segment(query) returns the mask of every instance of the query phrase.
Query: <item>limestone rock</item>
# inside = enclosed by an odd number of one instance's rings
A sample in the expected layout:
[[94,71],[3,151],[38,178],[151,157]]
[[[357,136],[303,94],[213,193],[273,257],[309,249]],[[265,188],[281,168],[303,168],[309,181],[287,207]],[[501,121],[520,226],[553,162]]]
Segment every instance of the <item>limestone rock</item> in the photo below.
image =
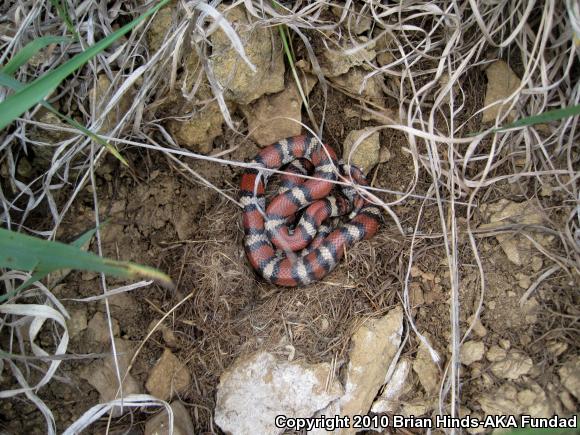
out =
[[[340,400],[340,416],[364,415],[368,413],[373,401],[384,382],[389,367],[398,350],[401,341],[403,313],[402,309],[395,308],[382,318],[371,320],[359,327],[352,337],[352,346],[349,356],[349,363],[347,368],[345,393]],[[354,429],[340,431],[341,435],[355,433]]]
[[[109,305],[110,310],[113,316],[120,318],[126,317],[128,312],[134,312],[138,306],[134,296],[131,292],[122,292],[108,297]],[[102,298],[100,301],[102,311],[104,309],[105,301]]]
[[381,84],[381,79],[379,75],[373,76],[365,80],[368,73],[363,67],[354,67],[344,74],[337,76],[331,78],[332,82],[353,94],[360,95],[365,98],[382,106],[384,105],[384,96]]
[[[282,45],[276,29],[265,27],[253,27],[246,13],[245,8],[239,6],[225,12],[225,17],[234,28],[242,41],[246,55],[250,61],[256,68],[255,72],[242,60],[237,52],[232,48],[230,39],[225,35],[221,29],[213,33],[210,37],[212,52],[210,63],[216,78],[225,91],[225,97],[241,104],[248,104],[263,95],[282,91],[284,87],[284,62]],[[223,12],[225,8],[218,8]],[[276,33],[273,38],[272,32]]]
[[461,363],[467,366],[471,365],[473,362],[478,361],[482,359],[484,355],[485,349],[483,342],[475,341],[468,341],[463,344],[461,348],[460,355]]
[[580,356],[573,357],[560,368],[558,372],[562,385],[578,400],[580,400]]
[[187,368],[169,349],[165,349],[162,355],[150,373],[146,383],[146,388],[149,393],[158,398],[164,400],[168,400],[172,398],[175,393],[184,393],[191,383],[191,376]]
[[[515,350],[505,351],[505,356],[500,359],[498,354],[497,361],[493,362],[490,368],[493,374],[498,377],[506,379],[517,379],[526,374],[528,374],[533,367],[533,363],[530,357],[520,351]],[[489,358],[489,351],[488,353],[488,360]]]
[[[247,120],[251,138],[261,146],[267,146],[281,139],[293,136],[299,135],[302,130],[301,119],[302,121],[302,101],[300,93],[294,81],[281,92],[271,95],[264,95],[252,104],[240,107]],[[316,77],[307,73],[306,80],[302,81],[302,88],[307,96],[317,81]],[[290,118],[288,119],[275,119],[277,118]]]
[[500,387],[497,391],[481,395],[477,401],[479,402],[482,409],[486,415],[517,415],[521,414],[522,407],[521,406],[517,399],[518,392],[515,386],[509,382]]
[[551,403],[551,401],[541,387],[535,383],[531,383],[527,389],[519,391],[517,395],[518,401],[523,409],[523,413],[533,417],[544,418],[550,418],[554,413],[554,409]]
[[251,434],[257,433],[269,435],[281,434],[281,429],[275,427],[275,417],[280,414],[289,417],[309,417],[317,411],[325,407],[342,394],[342,388],[336,379],[326,388],[331,366],[327,363],[313,365],[301,362],[278,361],[271,353],[259,352],[239,359],[222,374],[218,388],[215,413],[215,421],[224,432],[234,435]]
[[[349,11],[346,15],[346,22],[343,22],[343,25],[354,34],[358,35],[363,33],[370,29],[373,21],[367,9],[363,12],[358,6],[354,12]],[[340,19],[343,13],[344,9],[342,6],[332,6],[331,9],[332,12],[335,17]],[[356,7],[356,2],[353,2],[352,5]]]
[[[107,319],[104,313],[96,312],[89,322],[85,334],[86,339],[91,342],[106,343],[110,342],[110,333]],[[113,336],[118,336],[120,332],[119,322],[115,319],[111,318]]]
[[[173,422],[173,435],[194,435],[194,426],[188,411],[181,402],[175,401],[170,404],[170,406],[173,412],[174,421]],[[168,434],[169,425],[167,412],[164,407],[161,412],[150,418],[145,425],[145,435],[163,435]]]
[[207,154],[211,152],[214,139],[222,134],[222,126],[224,119],[217,102],[211,102],[186,119],[182,120],[172,119],[168,121],[168,129],[174,136],[177,143],[192,150],[192,151],[203,154]]
[[[97,114],[100,114],[108,105],[116,92],[115,89],[110,89],[112,84],[106,74],[99,74],[96,82],[90,93],[90,97],[97,110]],[[120,96],[117,104],[107,113],[99,130],[102,133],[108,133],[117,125],[119,120],[124,116],[131,106],[132,102],[132,90],[126,90],[124,94]]]
[[365,65],[367,62],[371,62],[376,56],[376,51],[370,46],[366,48],[361,49],[350,55],[346,55],[344,51],[348,47],[337,47],[324,50],[320,59],[321,70],[326,77],[337,77],[346,73],[353,67]]
[[[102,360],[98,360],[93,362],[82,370],[80,374],[81,378],[87,380],[100,394],[99,403],[105,403],[121,396],[118,393],[118,382],[114,360],[112,355]],[[117,358],[121,379],[124,379],[123,386],[123,395],[138,394],[142,393],[142,387],[130,373],[126,374],[128,368],[133,354],[133,348],[130,342],[122,339],[115,339]],[[120,416],[122,410],[116,407],[113,411],[113,416]]]
[[383,391],[373,404],[371,410],[374,413],[396,413],[400,405],[399,398],[403,393],[407,384],[406,384],[411,367],[411,362],[407,359],[403,359],[397,363],[397,365],[390,379],[384,387]]
[[436,394],[439,388],[440,375],[438,367],[431,357],[429,350],[425,344],[421,341],[417,355],[412,368],[417,375],[422,386],[428,395],[432,396]]
[[[484,103],[484,107],[501,100],[504,100],[517,90],[521,83],[520,79],[511,69],[505,61],[500,60],[491,64],[485,71],[488,81]],[[507,107],[502,109],[502,105],[499,103],[484,110],[483,115],[482,122],[493,122],[499,113],[505,113]],[[513,121],[515,117],[513,113],[509,113],[508,121]]]
[[[541,225],[544,221],[543,214],[539,204],[535,201],[531,200],[520,203],[516,203],[505,199],[499,201],[486,207],[486,213],[489,214],[489,224],[480,225],[479,229],[491,230],[498,229],[507,225],[513,224],[518,225]],[[511,233],[500,233],[495,236],[504,252],[510,261],[519,266],[531,263],[535,257],[536,249],[531,242],[526,237]],[[532,237],[540,244],[547,247],[553,239],[553,236],[547,236],[531,230],[525,230],[531,233]]]
[[149,49],[152,54],[156,52],[161,46],[171,26],[174,8],[168,5],[159,10],[152,18],[147,32],[145,33]]
[[87,328],[87,316],[86,309],[82,308],[70,310],[70,319],[67,319],[67,326],[70,337],[74,338]]
[[[379,132],[375,132],[369,135],[368,135],[368,131],[373,129],[365,129],[361,130],[354,130],[349,133],[344,142],[343,149],[343,160],[358,167],[366,174],[379,162],[380,154]],[[365,134],[367,137],[354,148],[355,143]]]

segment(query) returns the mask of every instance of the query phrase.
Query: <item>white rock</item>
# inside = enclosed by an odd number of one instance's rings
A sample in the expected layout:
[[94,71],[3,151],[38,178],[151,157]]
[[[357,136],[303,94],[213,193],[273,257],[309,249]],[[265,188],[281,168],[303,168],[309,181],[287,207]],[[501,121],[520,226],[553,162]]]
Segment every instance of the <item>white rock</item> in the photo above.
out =
[[554,413],[554,409],[551,404],[549,399],[541,387],[535,383],[531,383],[527,389],[519,391],[517,396],[518,400],[522,407],[523,413],[535,417],[546,418],[551,417]]
[[477,400],[485,414],[486,415],[519,415],[521,412],[521,406],[517,400],[517,396],[518,392],[514,385],[510,383],[506,383],[500,387],[497,391],[481,395]]
[[224,432],[234,435],[257,434],[278,434],[283,431],[275,426],[275,417],[280,414],[289,417],[310,417],[318,410],[325,408],[330,402],[340,397],[343,391],[337,379],[326,387],[331,367],[326,363],[312,365],[300,362],[277,361],[271,353],[259,352],[239,359],[222,374],[218,388],[215,415],[215,421]]
[[[537,201],[531,200],[520,203],[513,202],[502,198],[500,201],[487,206],[486,211],[489,215],[489,223],[480,226],[479,229],[492,230],[499,229],[511,225],[541,225],[544,221],[544,216],[540,206]],[[541,258],[536,255],[537,251],[532,242],[525,237],[510,232],[508,233],[500,233],[495,236],[504,252],[510,261],[519,266],[531,264],[536,269],[540,264]],[[553,236],[547,236],[531,229],[526,229],[536,242],[543,246],[548,247],[553,239]]]
[[568,391],[574,395],[577,400],[580,400],[580,356],[575,356],[563,365],[558,371],[561,383]]
[[[397,307],[382,318],[370,320],[361,326],[352,337],[352,346],[349,356],[349,362],[347,370],[345,393],[340,402],[341,415],[363,415],[367,414],[378,391],[383,384],[389,367],[398,350],[401,343],[403,311]],[[348,431],[344,431],[341,433],[355,433]]]
[[400,406],[399,397],[403,393],[411,367],[410,361],[407,359],[401,359],[398,363],[390,379],[386,384],[380,396],[375,401],[372,406],[371,411],[374,413],[395,413]]
[[481,360],[483,358],[485,351],[485,347],[482,342],[474,341],[468,341],[463,344],[461,348],[460,355],[461,363],[467,366],[471,365],[473,362]]
[[439,388],[440,375],[438,366],[433,360],[427,347],[422,341],[421,343],[416,358],[413,364],[413,371],[417,374],[419,381],[428,395],[435,395]]
[[524,353],[516,350],[510,350],[506,355],[504,359],[494,362],[490,368],[493,374],[498,377],[506,379],[516,379],[530,372],[533,367],[533,363],[530,357]]
[[[346,385],[344,394],[338,402],[338,406],[334,405],[320,412],[326,416],[349,416],[351,421],[354,415],[366,415],[369,411],[373,401],[381,387],[385,382],[385,378],[401,343],[403,312],[398,306],[382,318],[366,321],[352,336],[352,346],[349,356],[349,362],[346,375]],[[357,431],[353,427],[332,432],[342,435],[353,434]],[[310,432],[310,435],[316,435],[328,433],[324,430],[315,430]]]

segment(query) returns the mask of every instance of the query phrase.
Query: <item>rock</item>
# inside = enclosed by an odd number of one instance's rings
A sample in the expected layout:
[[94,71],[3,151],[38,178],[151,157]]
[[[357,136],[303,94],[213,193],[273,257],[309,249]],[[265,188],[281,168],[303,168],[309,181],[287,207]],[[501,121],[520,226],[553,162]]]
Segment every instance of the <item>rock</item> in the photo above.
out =
[[580,400],[580,356],[574,356],[560,368],[558,372],[560,379],[561,384],[578,400]]
[[[166,345],[172,348],[176,348],[178,344],[178,341],[172,329],[166,325],[162,323],[157,327],[157,331],[161,331],[163,339]],[[151,331],[156,324],[158,323],[158,319],[155,319],[150,322],[148,330]]]
[[486,415],[517,415],[521,414],[521,406],[518,401],[517,398],[518,391],[514,385],[510,383],[503,384],[498,390],[492,393],[484,394],[480,396],[477,400],[485,414]]
[[[213,33],[210,37],[212,52],[210,63],[217,80],[224,90],[225,97],[238,103],[246,105],[263,95],[279,92],[284,89],[284,69],[283,48],[279,37],[272,37],[273,30],[267,27],[253,26],[247,16],[245,8],[239,6],[224,13],[225,17],[234,28],[242,41],[246,55],[250,61],[257,69],[254,73],[233,48],[230,40],[221,29]],[[219,11],[224,12],[225,7],[218,7]]]
[[379,161],[380,163],[384,163],[390,160],[391,158],[391,153],[389,149],[385,146],[381,146],[381,148],[379,152]]
[[[485,107],[495,102],[506,99],[517,90],[522,82],[502,59],[491,64],[485,71],[488,80],[484,104]],[[504,113],[507,109],[507,104],[504,109],[499,103],[484,110],[482,120],[483,123],[490,122],[494,122],[499,113]],[[516,118],[513,112],[508,115],[507,122],[511,122]]]
[[518,273],[515,275],[518,280],[518,285],[522,288],[527,290],[531,285],[532,284],[530,276],[526,275],[522,273]]
[[[334,78],[342,75],[348,72],[351,68],[365,65],[376,57],[376,53],[371,45],[366,48],[359,50],[349,56],[345,54],[346,47],[329,49],[324,50],[320,58],[320,65],[324,76]],[[359,88],[355,88],[357,93]]]
[[483,358],[485,351],[485,347],[483,342],[475,341],[466,341],[462,346],[460,351],[460,355],[461,363],[467,366],[471,365],[473,362],[481,360]]
[[[99,403],[105,403],[119,397],[118,390],[118,381],[113,356],[111,355],[103,360],[94,361],[83,369],[80,374],[80,377],[86,380],[98,391],[100,396]],[[124,379],[123,384],[123,397],[132,394],[140,394],[142,390],[141,386],[130,373],[126,374],[133,354],[132,344],[128,341],[116,338],[115,343],[117,354],[117,358],[121,379]],[[115,417],[122,415],[122,409],[119,407],[113,410],[112,415]]]
[[[173,412],[173,435],[194,435],[194,426],[188,411],[181,402],[175,401],[170,404],[170,406]],[[145,425],[145,435],[161,435],[168,434],[169,426],[167,411],[163,408],[161,412],[150,418]]]
[[[131,292],[120,292],[122,293],[115,294],[108,297],[109,305],[110,310],[112,315],[118,318],[123,318],[127,316],[127,313],[131,313],[135,311],[138,306],[134,296]],[[105,303],[104,299],[100,299],[100,307],[103,311],[105,308]]]
[[575,412],[577,411],[576,406],[574,400],[572,396],[567,390],[563,390],[558,396],[564,407],[565,407],[567,411],[571,412]]
[[530,357],[524,353],[516,350],[506,351],[502,349],[500,350],[506,354],[503,358],[500,358],[501,352],[496,349],[497,354],[493,356],[494,360],[490,359],[491,348],[487,353],[487,357],[490,361],[494,361],[490,367],[493,374],[498,377],[505,379],[516,379],[530,372],[533,367],[533,363]]
[[554,413],[554,409],[551,404],[549,399],[546,394],[538,384],[532,382],[527,389],[518,392],[517,398],[522,408],[522,412],[533,417],[544,418],[550,418]]
[[[89,322],[85,334],[86,339],[90,342],[109,343],[111,338],[107,319],[105,314],[98,312],[96,312]],[[113,336],[118,337],[120,332],[119,322],[115,319],[111,318]]]
[[[302,99],[296,83],[292,79],[292,83],[281,92],[276,94],[263,96],[253,103],[248,106],[239,106],[247,120],[251,138],[261,146],[269,145],[281,139],[298,135],[302,132],[302,118],[301,114],[302,110]],[[317,80],[315,76],[307,74],[306,79],[302,81],[302,87],[306,96],[310,93]],[[273,119],[278,117],[288,118],[290,119]]]
[[432,359],[429,350],[425,344],[421,341],[416,358],[413,364],[413,371],[417,374],[419,381],[426,392],[429,396],[433,396],[438,392],[439,388],[440,375],[438,366]]
[[[375,132],[369,135],[368,133],[372,128],[351,131],[346,138],[343,145],[343,160],[346,162],[356,166],[362,170],[367,174],[379,161],[380,148],[379,137],[379,132]],[[354,145],[364,134],[368,136],[353,149]]]
[[537,322],[538,318],[538,313],[540,310],[540,304],[536,299],[532,297],[525,302],[521,308],[522,313],[524,317],[525,322],[529,324],[533,324]]
[[222,126],[224,119],[217,102],[211,102],[194,112],[191,116],[184,120],[180,120],[172,119],[168,121],[167,126],[169,130],[174,136],[177,143],[197,153],[208,154],[212,151],[214,139],[222,134]]
[[[372,23],[372,19],[368,12],[368,8],[363,12],[357,7],[354,12],[347,12],[346,18],[346,22],[343,23],[351,33],[358,35],[365,32],[371,28]],[[343,13],[343,7],[339,6],[332,6],[331,10],[335,17],[340,19]],[[356,3],[353,3],[353,6],[356,6]]]
[[70,310],[70,319],[66,320],[69,336],[72,338],[76,337],[80,332],[84,331],[87,327],[87,314],[85,308],[79,308]]
[[[359,95],[381,106],[384,106],[384,96],[381,84],[381,76],[377,75],[370,77],[365,81],[368,71],[361,67],[354,67],[346,73],[339,76],[333,77],[331,79],[333,83],[339,86],[352,94]],[[387,115],[392,114],[392,112],[388,112]]]
[[391,377],[385,385],[381,394],[374,402],[371,409],[372,413],[396,413],[400,406],[399,398],[402,394],[404,392],[407,380],[411,367],[410,361],[407,359],[401,359],[398,363]]
[[185,392],[191,383],[191,376],[187,368],[169,349],[165,349],[161,357],[151,371],[147,380],[145,387],[150,394],[162,400],[170,400],[176,393],[180,394]]
[[415,400],[411,402],[404,403],[400,411],[402,416],[409,417],[413,416],[418,417],[426,414],[433,408],[433,404],[429,402],[422,400]]
[[568,348],[568,344],[565,342],[554,340],[549,340],[546,346],[548,351],[555,357],[560,355],[564,353]]
[[[98,75],[96,83],[90,92],[90,96],[92,103],[97,109],[97,114],[101,114],[108,105],[117,90],[111,88],[111,80],[103,73]],[[127,90],[119,99],[117,104],[106,114],[98,132],[105,134],[109,132],[118,125],[118,121],[128,112],[132,104],[132,90]]]
[[[487,331],[485,327],[483,325],[480,317],[477,317],[473,326],[473,330],[474,334],[481,338],[485,337],[487,335]],[[468,324],[471,325],[471,324],[474,320],[474,315],[473,315],[468,318]]]
[[[490,230],[499,229],[508,225],[541,225],[544,221],[543,213],[540,206],[537,201],[531,200],[520,203],[512,202],[502,198],[500,201],[487,206],[486,211],[489,215],[489,224],[480,225],[479,229]],[[531,241],[525,237],[512,233],[500,233],[495,236],[505,254],[511,262],[519,266],[529,264],[534,261],[534,257],[540,258],[533,254],[537,252]],[[532,229],[526,229],[534,239],[534,240],[543,246],[548,247],[554,238],[553,236],[546,236],[533,231]]]
[[[206,154],[212,152],[214,139],[222,134],[222,126],[224,119],[218,104],[215,100],[210,86],[195,51],[190,51],[183,59],[183,72],[178,76],[175,88],[166,95],[157,95],[155,112],[157,116],[168,119],[166,123],[167,128],[178,144],[197,153]],[[235,107],[228,103],[228,110],[232,111]]]
[[259,433],[268,435],[281,434],[281,429],[275,427],[275,419],[278,414],[288,417],[309,417],[342,395],[342,388],[336,379],[327,386],[331,366],[327,363],[313,365],[302,362],[277,361],[271,353],[259,352],[244,358],[239,358],[221,375],[216,398],[215,421],[224,432],[234,435]]
[[[399,307],[392,310],[382,318],[370,320],[359,327],[352,337],[352,347],[349,353],[349,362],[346,373],[346,381],[345,392],[340,401],[340,416],[347,416],[366,415],[369,411],[373,401],[385,380],[388,369],[400,346],[403,326],[403,311]],[[357,431],[352,429],[340,431],[341,434],[353,434]]]
[[145,34],[150,53],[153,54],[158,51],[165,39],[168,33],[172,23],[172,19],[174,8],[168,5],[159,10],[151,19],[149,26]]

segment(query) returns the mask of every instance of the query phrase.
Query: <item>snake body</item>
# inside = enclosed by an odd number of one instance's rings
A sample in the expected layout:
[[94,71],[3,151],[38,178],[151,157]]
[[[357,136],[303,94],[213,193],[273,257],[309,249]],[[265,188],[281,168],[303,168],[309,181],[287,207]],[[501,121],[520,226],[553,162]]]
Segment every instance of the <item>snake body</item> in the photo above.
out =
[[[240,199],[243,209],[244,247],[251,266],[268,282],[278,285],[290,287],[309,284],[323,278],[334,269],[342,257],[346,249],[360,240],[372,237],[378,229],[381,214],[379,208],[361,197],[352,187],[343,188],[339,195],[329,196],[337,178],[336,169],[340,168],[341,178],[347,181],[351,179],[362,185],[367,185],[365,177],[357,167],[340,164],[333,149],[313,136],[307,135],[287,138],[266,147],[252,160],[252,167],[242,175]],[[280,190],[266,207],[265,189],[270,172],[263,169],[283,169],[290,173],[283,176]],[[329,218],[350,214],[353,219],[334,229],[327,224]],[[295,221],[294,216],[304,208],[302,216],[293,231],[288,228]],[[317,179],[304,179],[291,173],[304,174],[308,171],[314,171],[310,175]]]

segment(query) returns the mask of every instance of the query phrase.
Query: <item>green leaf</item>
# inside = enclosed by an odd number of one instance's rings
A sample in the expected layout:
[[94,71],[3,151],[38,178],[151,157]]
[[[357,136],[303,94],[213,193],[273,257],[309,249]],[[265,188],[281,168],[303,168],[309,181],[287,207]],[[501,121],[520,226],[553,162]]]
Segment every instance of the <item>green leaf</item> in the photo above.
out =
[[[106,147],[121,163],[128,167],[129,166],[127,162],[114,145],[107,142],[98,135],[92,132],[82,125],[73,119],[63,114],[62,114],[46,101],[40,101],[41,105],[70,125],[90,137],[102,146]],[[25,85],[5,74],[4,72],[0,71],[0,86],[8,87],[14,90],[24,89]]]
[[164,286],[171,288],[173,284],[169,276],[158,270],[153,268],[128,262],[114,261],[82,250],[77,247],[58,242],[49,241],[0,228],[0,267],[32,271],[32,274],[36,277],[61,269],[68,269],[85,270],[104,273],[109,275],[132,279],[140,277],[152,279]]
[[71,40],[67,37],[57,36],[44,36],[30,42],[17,53],[0,71],[9,75],[14,74],[18,69],[43,48],[51,44],[68,42]]
[[545,123],[561,119],[575,116],[580,114],[580,105],[577,105],[548,111],[541,114],[520,119],[512,123],[493,130],[493,132],[501,132],[513,128],[538,124]]
[[9,97],[0,104],[0,129],[4,128],[14,120],[43,99],[49,94],[69,75],[75,71],[122,36],[127,33],[163,6],[169,2],[169,0],[162,0],[155,6],[149,9],[142,15],[74,57],[54,70],[43,75]]

